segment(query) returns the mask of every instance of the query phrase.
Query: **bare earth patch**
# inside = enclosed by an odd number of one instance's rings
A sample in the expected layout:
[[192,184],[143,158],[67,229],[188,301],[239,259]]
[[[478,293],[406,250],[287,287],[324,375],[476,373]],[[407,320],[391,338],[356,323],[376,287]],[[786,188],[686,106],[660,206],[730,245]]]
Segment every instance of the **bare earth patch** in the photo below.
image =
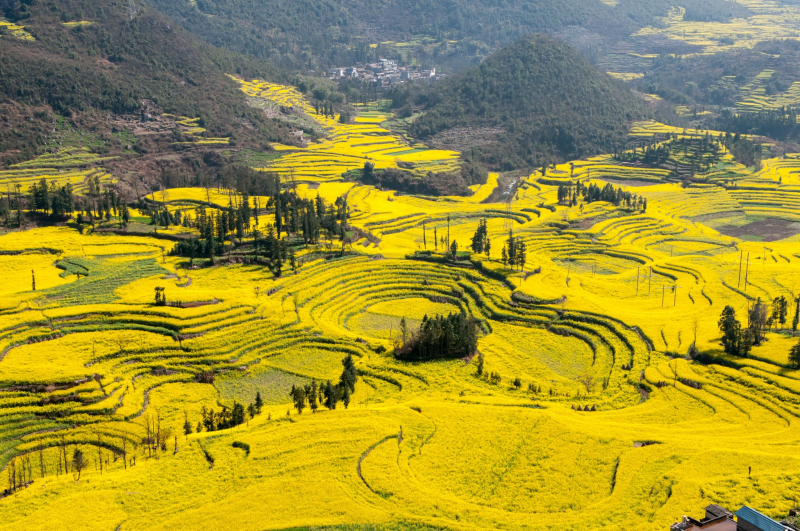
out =
[[716,230],[722,234],[746,240],[770,242],[784,239],[800,233],[800,223],[786,220],[776,219],[764,219],[740,226],[726,225],[719,227]]

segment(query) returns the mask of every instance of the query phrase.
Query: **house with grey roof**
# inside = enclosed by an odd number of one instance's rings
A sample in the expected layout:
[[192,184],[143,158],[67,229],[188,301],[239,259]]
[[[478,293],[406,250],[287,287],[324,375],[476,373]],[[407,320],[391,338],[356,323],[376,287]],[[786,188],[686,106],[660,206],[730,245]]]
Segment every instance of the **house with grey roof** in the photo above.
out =
[[793,525],[786,522],[779,522],[748,506],[744,506],[734,513],[718,505],[713,504],[706,507],[705,516],[700,519],[684,516],[681,522],[675,523],[670,527],[670,531],[800,531]]
[[778,522],[754,509],[744,506],[734,513],[737,519],[737,531],[798,531],[795,527],[787,523]]

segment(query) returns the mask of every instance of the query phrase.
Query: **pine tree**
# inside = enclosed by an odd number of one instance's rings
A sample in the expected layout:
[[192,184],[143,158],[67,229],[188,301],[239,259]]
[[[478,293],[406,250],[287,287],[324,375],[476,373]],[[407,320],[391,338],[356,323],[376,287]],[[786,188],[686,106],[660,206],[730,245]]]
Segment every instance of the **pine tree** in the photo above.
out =
[[351,400],[350,391],[348,387],[344,386],[342,389],[342,401],[346,409],[348,408]]
[[330,410],[336,409],[337,402],[339,397],[336,388],[329,380],[326,384],[325,389],[325,400],[324,405]]
[[343,389],[346,388],[352,393],[355,389],[355,385],[357,381],[357,370],[353,361],[352,356],[349,352],[342,361],[343,369],[340,379],[340,385]]
[[255,405],[256,411],[259,415],[260,414],[263,406],[263,401],[259,391],[258,390],[255,399]]
[[280,196],[275,196],[275,225],[277,233],[277,239],[280,240],[283,223],[283,217],[281,207],[281,200]]
[[185,436],[188,438],[188,435],[192,433],[192,426],[188,419],[188,415],[185,411],[185,419],[184,428],[183,426]]
[[318,387],[316,381],[313,379],[311,385],[307,393],[308,397],[309,406],[313,413],[317,412],[318,406]]
[[293,401],[294,405],[298,412],[298,414],[302,414],[302,412],[306,405],[306,395],[304,387],[295,386],[293,385],[291,390],[290,395]]
[[800,340],[796,344],[791,347],[789,355],[789,362],[792,367],[796,369],[800,368]]

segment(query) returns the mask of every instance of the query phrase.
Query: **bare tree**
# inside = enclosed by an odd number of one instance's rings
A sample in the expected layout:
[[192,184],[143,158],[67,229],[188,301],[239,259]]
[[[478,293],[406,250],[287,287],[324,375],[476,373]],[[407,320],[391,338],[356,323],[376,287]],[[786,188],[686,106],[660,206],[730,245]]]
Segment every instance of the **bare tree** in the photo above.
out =
[[97,437],[98,461],[99,459],[100,471],[100,472],[102,476],[103,468],[103,464],[102,441],[101,437],[99,433],[96,433]]
[[43,453],[43,446],[44,445],[40,444],[38,450],[39,456],[39,460],[40,472],[41,478],[45,478],[46,470],[44,462]]
[[697,335],[699,328],[699,323],[700,321],[699,316],[695,315],[692,321],[693,343],[696,347]]
[[586,388],[587,394],[591,393],[593,388],[595,384],[595,377],[588,372],[581,374],[577,379]]
[[674,381],[674,387],[676,387],[676,383],[678,375],[678,362],[675,358],[670,362],[669,367],[673,375]]

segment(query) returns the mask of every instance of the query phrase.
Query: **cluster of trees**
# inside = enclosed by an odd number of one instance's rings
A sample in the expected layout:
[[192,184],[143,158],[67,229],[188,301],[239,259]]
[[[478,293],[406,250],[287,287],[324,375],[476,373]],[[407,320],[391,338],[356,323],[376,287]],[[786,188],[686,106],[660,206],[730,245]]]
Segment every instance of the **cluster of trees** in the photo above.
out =
[[[776,330],[783,328],[787,321],[789,301],[785,296],[780,296],[773,299],[771,304],[762,302],[760,298],[753,305],[748,307],[747,317],[748,321],[746,328],[736,319],[735,309],[729,305],[725,307],[717,325],[722,333],[722,342],[726,353],[742,356],[747,356],[753,346],[760,346],[765,339],[765,333],[772,328]],[[800,318],[800,297],[794,298],[795,306],[795,313],[792,323],[792,330],[796,333]]]
[[38,184],[31,185],[29,191],[30,196],[29,207],[33,212],[40,212],[51,215],[55,218],[60,218],[72,213],[74,210],[74,201],[72,185],[68,182],[59,186],[56,181],[52,181],[48,184],[45,178],[42,178]]
[[729,151],[736,161],[746,166],[752,166],[757,170],[761,169],[763,153],[763,148],[762,144],[753,141],[753,140],[743,137],[738,134],[733,134],[727,133],[724,142]]
[[408,332],[404,318],[401,322],[401,336],[395,347],[395,356],[400,359],[413,360],[427,360],[445,358],[461,358],[471,356],[477,350],[478,328],[475,319],[464,313],[452,313],[447,316],[438,315],[432,318],[424,317],[418,332]]
[[623,190],[622,187],[616,189],[611,183],[607,183],[602,188],[592,182],[588,187],[579,180],[575,185],[559,185],[557,192],[557,197],[560,204],[566,204],[570,206],[576,206],[580,196],[586,202],[590,203],[598,201],[603,201],[611,203],[617,206],[622,206],[629,209],[639,210],[645,212],[647,208],[647,198]]
[[37,214],[48,215],[56,219],[65,218],[77,212],[78,223],[103,219],[110,220],[114,217],[128,223],[130,219],[130,212],[120,195],[111,187],[101,190],[100,179],[96,176],[88,179],[89,190],[84,197],[75,196],[72,186],[69,182],[60,185],[55,181],[48,181],[44,178],[30,186],[27,196],[22,195],[22,185],[16,184],[14,191],[9,188],[0,203],[0,216],[3,216],[5,224],[15,223],[21,227],[25,217],[25,210],[33,215]]
[[342,402],[348,409],[357,381],[358,375],[351,353],[342,360],[343,370],[338,384],[334,384],[329,380],[324,384],[318,385],[315,379],[309,384],[301,385],[293,385],[289,393],[295,408],[300,415],[307,406],[315,413],[319,407],[320,403],[330,410],[336,409],[338,403]]
[[329,205],[318,195],[314,200],[301,198],[294,192],[283,192],[271,198],[269,206],[275,206],[275,226],[279,240],[283,231],[288,235],[302,233],[303,238],[306,243],[318,243],[321,230],[326,231],[330,238],[338,237],[343,241],[346,237],[346,231],[349,212],[346,197],[341,196],[336,199],[333,205]]
[[485,253],[488,258],[490,254],[491,242],[488,234],[487,221],[485,218],[481,219],[474,235],[472,239],[471,248],[474,253],[480,254],[485,252]]
[[[263,407],[263,399],[258,391],[254,401],[246,407],[234,400],[233,408],[229,409],[225,406],[218,412],[213,409],[206,409],[204,405],[201,409],[201,419],[196,426],[196,430],[199,434],[204,429],[209,432],[217,431],[235,427],[240,425],[260,414]],[[184,432],[187,436],[192,433],[192,425],[185,413],[185,420],[183,428]]]
[[251,218],[258,226],[261,207],[258,198],[253,198],[254,206],[250,207],[250,199],[245,193],[236,205],[231,204],[228,208],[208,212],[205,207],[198,208],[194,222],[187,216],[183,217],[185,225],[197,227],[201,238],[177,243],[173,250],[173,254],[190,257],[207,256],[212,260],[225,252],[225,241],[234,236],[239,239],[252,235],[256,257],[268,258],[276,276],[280,276],[284,260],[289,260],[295,269],[294,253],[289,249],[289,245],[281,236],[301,235],[306,244],[317,244],[322,234],[327,234],[329,238],[338,237],[344,243],[347,238],[347,223],[349,216],[349,209],[345,197],[339,197],[332,206],[318,196],[313,200],[303,199],[293,192],[283,192],[269,198],[266,207],[274,209],[274,224],[268,224],[266,234],[255,228],[251,230]]
[[78,222],[100,220],[104,219],[108,221],[114,218],[121,219],[127,224],[130,220],[130,214],[127,206],[120,195],[112,187],[106,187],[104,191],[101,188],[99,178],[96,176],[89,180],[89,189],[87,197],[83,198],[83,206],[75,209],[83,209],[83,214],[78,215]]
[[639,148],[635,148],[631,151],[619,151],[613,155],[614,160],[631,163],[638,162],[654,166],[659,166],[667,162],[671,155],[670,145],[666,143],[644,146],[640,154]]
[[524,241],[521,237],[513,237],[513,230],[509,230],[509,234],[502,250],[501,259],[504,265],[514,268],[524,269],[527,259],[526,245]]
[[155,298],[154,296],[155,302],[153,303],[157,306],[166,306],[167,302],[166,300],[165,289],[164,287],[154,287]]
[[763,136],[780,140],[795,140],[800,138],[800,125],[797,121],[798,112],[795,108],[783,107],[779,109],[748,113],[736,113],[727,109],[722,111],[716,121],[716,126],[726,131],[735,131],[739,133]]
[[478,165],[472,164],[465,160],[462,164],[460,172],[442,173],[429,172],[423,176],[407,170],[393,168],[375,169],[374,163],[366,162],[363,169],[348,172],[350,177],[366,184],[370,184],[383,189],[390,189],[415,194],[438,196],[443,195],[451,195],[466,196],[472,193],[469,188],[470,184],[485,183],[488,173]]

